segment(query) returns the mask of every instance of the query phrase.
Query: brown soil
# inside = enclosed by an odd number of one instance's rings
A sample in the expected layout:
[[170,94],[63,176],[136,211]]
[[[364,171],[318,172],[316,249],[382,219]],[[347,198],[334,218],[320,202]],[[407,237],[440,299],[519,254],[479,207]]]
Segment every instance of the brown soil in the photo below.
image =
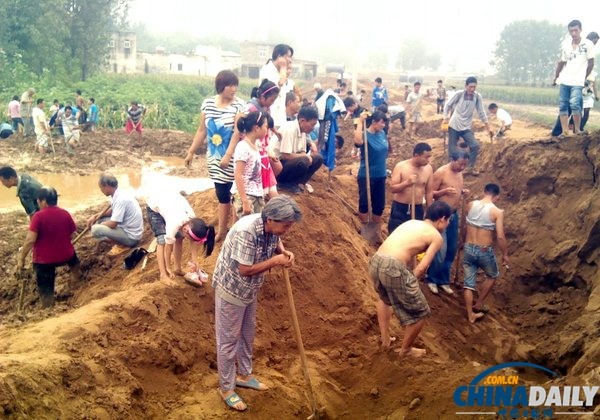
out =
[[[600,237],[600,199],[597,183],[600,161],[600,136],[559,142],[547,138],[507,139],[492,145],[479,134],[482,145],[480,165],[485,171],[477,178],[467,178],[468,187],[478,193],[486,182],[498,182],[504,192],[499,207],[506,209],[511,269],[503,274],[489,303],[492,313],[476,325],[467,324],[461,297],[437,297],[424,290],[433,314],[418,342],[430,354],[420,361],[400,359],[397,353],[379,350],[374,294],[366,270],[368,257],[374,252],[359,235],[360,225],[352,213],[329,190],[324,170],[314,179],[315,194],[296,196],[306,218],[285,237],[286,247],[294,252],[298,263],[290,272],[313,384],[329,418],[362,419],[458,419],[452,397],[454,389],[495,363],[518,360],[539,363],[568,377],[572,383],[600,383],[600,324],[597,319],[600,297],[598,264]],[[130,272],[121,269],[123,257],[107,258],[88,236],[76,246],[86,274],[73,296],[47,312],[38,309],[34,287],[28,284],[25,317],[15,314],[18,284],[9,274],[28,221],[23,215],[12,213],[0,221],[4,233],[0,248],[4,277],[0,283],[0,415],[10,418],[235,418],[219,398],[214,335],[214,296],[212,288],[196,289],[182,283],[172,288],[159,283],[154,256],[143,273],[139,266]],[[259,296],[257,337],[255,343],[255,372],[272,387],[267,392],[239,391],[249,405],[249,418],[303,418],[310,413],[281,272],[271,271]],[[330,186],[354,205],[357,200],[356,182],[349,173],[354,164],[347,145],[341,154]],[[194,194],[189,198],[198,216],[215,221],[216,199],[211,191]],[[408,157],[416,141],[393,127],[391,135],[396,146],[389,165]],[[435,128],[440,122],[427,122],[427,139],[434,148],[435,167],[444,162],[442,140]],[[218,252],[204,261],[204,268],[211,273]],[[522,383],[539,384],[549,378],[522,377]],[[348,145],[352,139],[348,123],[342,128]],[[62,270],[57,279],[59,292],[66,278]],[[401,338],[402,330],[394,318],[393,332]],[[147,230],[145,244],[152,237]],[[76,217],[82,223],[85,213]]]

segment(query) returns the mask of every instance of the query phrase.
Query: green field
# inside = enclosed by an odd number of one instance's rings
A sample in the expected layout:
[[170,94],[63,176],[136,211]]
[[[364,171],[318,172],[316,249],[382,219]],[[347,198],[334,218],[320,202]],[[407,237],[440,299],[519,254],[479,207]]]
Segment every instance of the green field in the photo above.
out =
[[[136,100],[146,106],[147,112],[144,121],[144,127],[180,130],[191,133],[197,129],[200,105],[205,98],[215,94],[213,77],[153,75],[101,74],[89,79],[85,82],[61,82],[48,76],[30,84],[22,83],[17,86],[8,87],[4,86],[0,91],[0,106],[4,111],[13,95],[21,95],[30,85],[37,90],[36,98],[44,98],[47,110],[55,98],[62,103],[74,102],[76,90],[81,88],[84,98],[94,97],[99,108],[99,128],[119,128],[125,125],[125,111],[131,101]],[[256,81],[248,80],[241,80],[238,95],[245,99],[249,98],[250,92]]]

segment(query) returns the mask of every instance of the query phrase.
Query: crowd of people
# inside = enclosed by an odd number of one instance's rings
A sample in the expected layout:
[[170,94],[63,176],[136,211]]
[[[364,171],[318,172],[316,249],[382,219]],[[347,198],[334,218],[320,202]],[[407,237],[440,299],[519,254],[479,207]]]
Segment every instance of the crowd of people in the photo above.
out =
[[[81,90],[76,90],[74,102],[68,101],[61,103],[56,98],[50,107],[46,108],[46,101],[42,98],[36,98],[36,92],[35,88],[28,88],[20,97],[17,95],[13,96],[7,107],[6,116],[9,121],[0,125],[0,138],[6,138],[15,135],[27,141],[29,137],[35,137],[34,143],[36,151],[42,155],[46,154],[50,145],[53,153],[56,153],[53,142],[53,137],[63,137],[63,143],[67,154],[72,155],[81,141],[81,133],[87,131],[92,132],[96,131],[99,120],[99,109],[94,98],[84,99]],[[136,101],[132,101],[126,112],[126,122],[125,129],[128,134],[134,131],[138,132],[136,145],[143,144],[142,129],[142,121],[146,109]]]
[[[435,170],[430,163],[432,148],[427,142],[416,143],[410,157],[395,164],[389,176],[386,163],[390,153],[389,122],[396,117],[416,135],[423,120],[421,82],[414,82],[412,90],[406,89],[403,106],[394,109],[382,78],[376,78],[369,111],[363,104],[366,92],[349,95],[342,80],[335,91],[315,84],[315,100],[312,104],[301,95],[291,77],[294,49],[286,44],[275,45],[271,57],[260,72],[260,82],[247,103],[237,95],[239,80],[235,73],[224,69],[215,78],[216,95],[206,98],[201,105],[200,122],[184,161],[189,166],[202,143],[207,143],[206,165],[218,200],[218,224],[216,229],[197,216],[185,197],[171,190],[156,189],[147,200],[147,221],[156,239],[160,280],[172,285],[176,276],[186,274],[182,266],[183,240],[190,241],[192,271],[197,272],[201,266],[199,249],[203,244],[206,256],[211,254],[217,242],[222,242],[214,271],[216,348],[221,398],[233,410],[244,411],[247,407],[235,388],[268,389],[253,373],[252,359],[258,293],[263,283],[264,273],[274,267],[290,268],[296,260],[280,239],[302,218],[301,210],[290,194],[314,193],[310,180],[324,164],[323,132],[327,114],[354,119],[354,143],[361,161],[357,177],[359,221],[378,225],[377,250],[369,260],[368,271],[379,299],[376,308],[383,347],[390,347],[395,339],[389,332],[393,312],[405,328],[400,350],[401,356],[421,358],[427,351],[414,346],[431,310],[417,279],[424,279],[431,293],[454,295],[458,285],[451,282],[451,269],[463,242],[463,285],[466,318],[471,324],[481,320],[490,309],[484,304],[501,272],[495,250],[500,250],[502,264],[508,270],[509,256],[504,226],[504,212],[496,206],[502,191],[496,183],[486,183],[479,200],[467,200],[470,191],[465,189],[463,174],[479,175],[476,165],[480,145],[473,132],[473,115],[477,113],[490,137],[503,137],[513,124],[509,114],[493,102],[487,108],[501,123],[496,133],[491,128],[475,77],[467,77],[463,91],[446,90],[441,79],[431,93],[448,129],[448,162]],[[71,240],[77,228],[70,214],[59,207],[57,190],[44,186],[30,176],[7,166],[0,168],[0,180],[5,187],[17,187],[17,194],[31,220],[29,231],[16,261],[20,272],[31,249],[41,303],[47,307],[53,304],[56,266],[69,265],[72,283],[79,280],[79,261]],[[101,193],[111,198],[110,206],[89,218],[86,224],[95,240],[113,243],[113,255],[138,246],[144,233],[144,217],[139,203],[132,194],[120,188],[116,177],[103,173],[98,184]],[[568,25],[573,42],[565,46],[556,74],[560,85],[560,123],[568,127],[568,112],[572,113],[576,133],[580,128],[581,91],[593,68],[592,43],[580,39],[581,24],[575,20]],[[34,128],[41,154],[46,146],[49,133],[42,98],[33,106],[35,91],[30,88],[21,99],[21,113],[14,113],[17,125],[28,120]],[[79,140],[75,133],[82,107],[79,95],[75,106],[55,106],[69,145],[74,147]],[[129,111],[128,132],[136,131],[141,139],[144,108],[133,102]],[[392,196],[386,239],[381,226],[388,191]],[[477,291],[477,271],[482,270],[487,278]]]

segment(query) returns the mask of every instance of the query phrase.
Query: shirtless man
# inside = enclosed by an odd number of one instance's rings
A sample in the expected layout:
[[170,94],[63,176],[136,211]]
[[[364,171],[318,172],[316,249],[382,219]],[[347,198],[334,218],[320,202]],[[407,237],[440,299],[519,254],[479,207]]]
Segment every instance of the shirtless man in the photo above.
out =
[[[424,276],[430,263],[442,245],[443,239],[441,234],[447,226],[451,215],[450,205],[439,200],[429,207],[425,221],[415,220],[408,221],[391,233],[371,259],[369,265],[369,273],[380,299],[377,304],[377,314],[383,347],[389,347],[391,342],[389,327],[393,308],[401,323],[406,328],[400,352],[401,356],[423,357],[427,350],[413,347],[414,343],[425,323],[425,319],[432,312],[419,286],[417,278]],[[416,255],[425,251],[424,257],[412,271],[408,268]]]
[[429,207],[433,200],[432,178],[433,170],[429,162],[432,153],[431,148],[427,143],[419,143],[413,148],[413,158],[398,163],[393,170],[391,181],[391,188],[393,195],[393,199],[388,227],[388,233],[390,234],[401,224],[411,219],[412,188],[415,192],[415,218],[419,220],[423,220],[424,214],[423,199],[425,198],[426,206]]
[[[483,304],[500,274],[498,268],[493,246],[493,234],[495,230],[498,245],[502,254],[502,263],[507,266],[509,262],[506,240],[504,230],[504,212],[495,206],[501,189],[495,184],[486,184],[484,191],[484,198],[469,203],[466,221],[467,228],[464,249],[464,258],[463,262],[464,274],[465,303],[469,322],[474,323],[484,316],[485,310]],[[487,277],[479,294],[477,302],[473,306],[473,291],[476,291],[476,282],[477,272],[479,268],[483,269]]]
[[463,151],[459,151],[454,153],[451,157],[451,162],[439,168],[433,175],[432,189],[433,193],[433,198],[437,201],[442,201],[447,203],[452,209],[452,215],[450,219],[448,227],[444,233],[444,244],[432,262],[428,271],[427,282],[428,286],[432,293],[437,294],[439,286],[445,293],[452,295],[454,293],[450,286],[450,281],[451,267],[457,252],[459,229],[459,218],[458,210],[461,205],[463,196],[470,192],[464,189],[463,173],[468,163],[469,155]]

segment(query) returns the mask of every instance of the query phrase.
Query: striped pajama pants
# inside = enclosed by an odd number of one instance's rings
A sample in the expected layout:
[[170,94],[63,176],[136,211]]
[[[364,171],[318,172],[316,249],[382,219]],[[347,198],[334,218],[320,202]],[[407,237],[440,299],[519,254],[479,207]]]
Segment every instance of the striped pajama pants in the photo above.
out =
[[[237,373],[243,376],[250,375],[252,371],[252,360],[253,342],[255,334],[256,300],[246,306],[240,306],[232,304],[215,295],[215,322],[217,350],[217,357],[220,387],[224,391],[234,390]],[[236,372],[236,360],[239,371]]]

